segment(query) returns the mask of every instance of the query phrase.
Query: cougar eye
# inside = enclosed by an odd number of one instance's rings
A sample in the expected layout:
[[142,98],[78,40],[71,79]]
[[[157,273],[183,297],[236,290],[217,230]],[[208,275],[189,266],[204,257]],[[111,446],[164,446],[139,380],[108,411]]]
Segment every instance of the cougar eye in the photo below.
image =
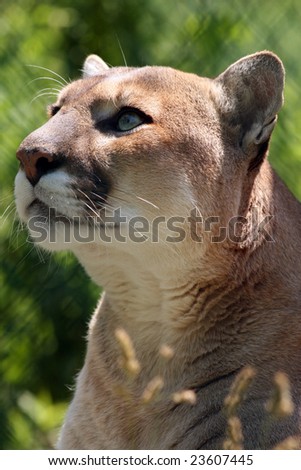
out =
[[133,111],[124,111],[124,112],[120,114],[117,120],[116,126],[118,131],[124,132],[127,131],[134,129],[145,121],[137,112]]
[[128,133],[143,124],[149,124],[153,123],[152,117],[146,114],[142,111],[136,108],[124,107],[115,115],[109,118],[99,121],[95,123],[97,129],[103,132],[124,133]]

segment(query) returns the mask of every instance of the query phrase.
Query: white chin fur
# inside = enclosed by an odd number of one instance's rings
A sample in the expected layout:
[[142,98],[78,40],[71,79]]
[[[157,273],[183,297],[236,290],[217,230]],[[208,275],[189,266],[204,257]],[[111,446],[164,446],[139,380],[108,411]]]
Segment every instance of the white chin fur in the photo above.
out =
[[56,222],[54,230],[51,230],[48,217],[44,217],[43,210],[39,211],[32,204],[37,198],[45,204],[45,207],[50,206],[70,217],[77,214],[78,206],[77,200],[71,205],[73,193],[69,186],[73,181],[71,177],[64,171],[57,171],[43,177],[34,188],[28,180],[24,171],[19,170],[15,179],[15,198],[17,211],[20,219],[27,224],[30,235],[33,242],[43,248],[50,251],[58,251],[71,249],[72,245],[77,242],[74,236],[71,224],[67,230],[63,223]]
[[15,195],[16,207],[20,218],[23,222],[27,222],[28,218],[28,212],[27,210],[29,206],[35,199],[34,191],[33,187],[26,177],[24,171],[19,170],[16,176],[15,181]]

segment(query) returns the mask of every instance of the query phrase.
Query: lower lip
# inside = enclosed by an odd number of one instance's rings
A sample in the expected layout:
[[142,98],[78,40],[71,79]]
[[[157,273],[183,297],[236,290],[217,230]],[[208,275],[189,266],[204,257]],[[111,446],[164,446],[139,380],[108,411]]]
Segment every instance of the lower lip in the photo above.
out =
[[[36,198],[32,202],[27,209],[28,215],[32,209],[35,214],[30,214],[48,218],[51,220],[49,209],[51,208],[48,205]],[[54,209],[55,211],[54,215],[56,222],[66,222],[66,218],[70,222],[74,224],[78,224],[78,219],[77,221],[73,220],[67,216]],[[117,224],[112,224],[107,225],[102,223],[98,220],[97,226],[102,229],[116,229],[121,225]],[[89,222],[85,220],[84,216],[80,221],[81,225]]]
[[27,212],[28,212],[32,209],[36,209],[43,210],[48,209],[48,206],[44,203],[41,201],[37,199],[34,199],[31,203],[27,208]]
[[[34,199],[30,205],[28,206],[27,211],[28,212],[34,211],[34,215],[49,217],[50,213],[50,207],[42,201],[38,199]],[[65,217],[67,217],[58,212],[53,208],[51,209],[55,212],[55,216],[60,217],[60,216]]]

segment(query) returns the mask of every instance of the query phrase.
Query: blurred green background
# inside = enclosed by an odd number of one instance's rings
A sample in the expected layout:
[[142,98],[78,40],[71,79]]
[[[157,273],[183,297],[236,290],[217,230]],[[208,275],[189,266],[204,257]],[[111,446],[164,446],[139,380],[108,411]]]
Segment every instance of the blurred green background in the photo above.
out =
[[38,251],[27,239],[27,233],[18,222],[13,201],[13,185],[18,166],[15,155],[18,145],[27,134],[44,122],[46,105],[53,100],[48,95],[33,99],[41,90],[57,86],[53,73],[29,65],[41,66],[59,73],[67,79],[78,77],[85,57],[92,52],[99,53],[110,65],[124,65],[124,57],[128,65],[141,66],[148,64],[168,65],[207,76],[215,76],[231,63],[244,55],[265,49],[274,50],[282,59],[287,71],[285,106],[280,115],[270,152],[272,164],[297,197],[301,199],[301,28],[301,0],[256,0],[240,1],[188,0],[184,1],[140,0],[1,0],[0,19],[0,153],[1,160],[0,183],[0,248],[1,252],[0,285],[0,449],[47,449],[53,446],[68,402],[71,398],[74,379],[83,362],[85,347],[85,335],[87,323],[99,296],[99,289],[93,284],[70,254],[51,255]]

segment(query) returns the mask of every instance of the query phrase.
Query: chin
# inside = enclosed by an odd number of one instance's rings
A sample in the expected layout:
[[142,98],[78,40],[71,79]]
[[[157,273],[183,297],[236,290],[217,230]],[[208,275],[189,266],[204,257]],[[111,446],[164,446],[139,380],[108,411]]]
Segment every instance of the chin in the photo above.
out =
[[14,189],[16,206],[19,217],[21,221],[27,223],[31,215],[31,210],[30,208],[35,199],[33,187],[27,179],[23,171],[19,171],[16,176],[15,181],[15,191]]
[[[56,251],[71,250],[80,244],[87,243],[93,241],[88,224],[83,223],[79,224],[74,223],[66,217],[59,214],[57,214],[53,217],[49,217],[49,208],[46,208],[42,203],[36,202],[30,209],[31,215],[27,221],[27,225],[30,235],[30,237],[34,244],[48,251]],[[37,207],[39,207],[39,211],[37,211]]]

